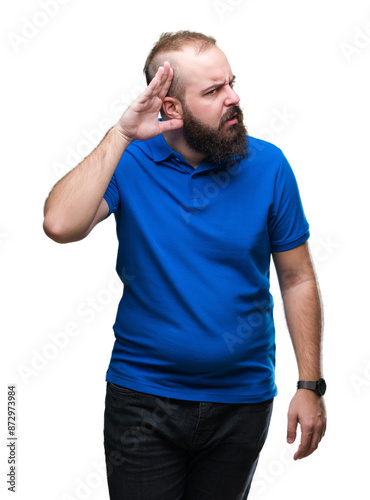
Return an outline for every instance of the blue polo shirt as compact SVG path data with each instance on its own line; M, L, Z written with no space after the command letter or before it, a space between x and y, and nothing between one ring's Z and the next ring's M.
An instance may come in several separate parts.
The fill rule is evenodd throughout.
M290 165L280 149L267 142L248 136L249 155L232 166L219 167L205 160L195 169L178 153L172 150L161 135L146 141L134 141L124 152L104 196L109 206L109 214L115 214L119 244L116 271L125 285L114 325L115 342L106 378L110 382L144 393L186 400L238 403L263 401L276 396L275 372L275 334L273 316L273 299L269 291L270 253L290 250L304 243L309 238L309 227L304 214L296 181Z

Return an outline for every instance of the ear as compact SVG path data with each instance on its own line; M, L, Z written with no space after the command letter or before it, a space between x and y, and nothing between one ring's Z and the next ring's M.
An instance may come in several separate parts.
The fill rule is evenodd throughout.
M177 98L171 97L165 97L163 101L162 108L164 112L170 120L171 119L182 119L183 115L183 111L182 106L180 102Z

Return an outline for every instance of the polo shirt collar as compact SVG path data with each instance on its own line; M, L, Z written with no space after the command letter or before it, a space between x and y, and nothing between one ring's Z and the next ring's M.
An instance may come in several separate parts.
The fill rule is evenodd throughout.
M160 134L150 140L149 146L152 153L152 157L155 162L160 162L165 160L173 154L175 153L170 147L165 140L162 134Z
M154 162L159 163L167 159L171 156L182 156L171 148L167 143L162 133L161 135L156 136L148 141L148 146L151 151ZM193 171L199 172L207 170L212 170L223 169L226 165L221 166L210 162L206 159ZM234 160L241 160L240 156L235 156ZM192 166L191 170L194 168Z

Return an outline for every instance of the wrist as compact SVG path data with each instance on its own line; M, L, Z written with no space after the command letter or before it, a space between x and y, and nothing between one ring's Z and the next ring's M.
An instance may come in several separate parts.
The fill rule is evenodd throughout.
M112 127L112 129L120 141L123 141L123 144L126 148L133 140L133 139L129 137L118 123Z
M325 394L326 390L326 383L324 379L320 378L316 380L299 380L297 384L297 390L308 390L315 393L319 396L323 396Z

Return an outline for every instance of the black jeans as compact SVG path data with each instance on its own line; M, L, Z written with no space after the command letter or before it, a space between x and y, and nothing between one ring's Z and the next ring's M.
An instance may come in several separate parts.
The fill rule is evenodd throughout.
M110 500L243 500L247 498L259 455L267 436L274 399L261 403L231 404L187 401L150 395L107 383L104 422L104 442Z

